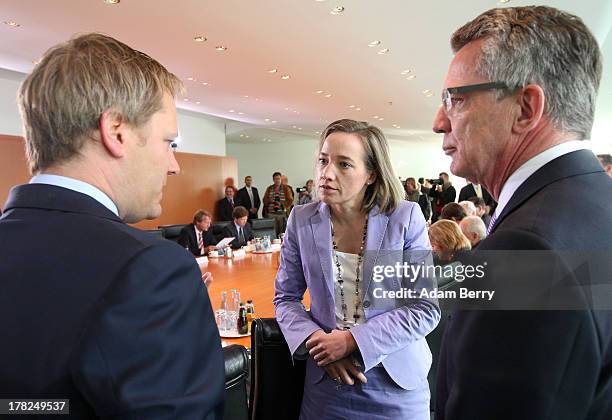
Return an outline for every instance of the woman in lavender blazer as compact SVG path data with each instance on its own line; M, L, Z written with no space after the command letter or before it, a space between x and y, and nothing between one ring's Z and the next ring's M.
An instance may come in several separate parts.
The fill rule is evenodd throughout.
M430 245L423 216L418 205L403 200L403 189L391 166L387 142L378 128L352 120L339 120L329 125L321 135L317 165L319 202L296 207L289 218L275 289L276 316L294 358L308 358L301 419L429 419L429 391L427 377L432 357L424 337L438 324L440 313L437 303L430 293L435 283L423 268L431 264ZM307 312L301 301L308 288L312 307ZM399 272L393 269L408 263L414 270Z

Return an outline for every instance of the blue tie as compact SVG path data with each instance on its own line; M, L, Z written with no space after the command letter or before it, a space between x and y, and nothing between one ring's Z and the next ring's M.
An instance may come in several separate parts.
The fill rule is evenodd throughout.
M487 236L489 235L493 228L495 223L496 223L497 217L497 213L494 213L494 214L487 229Z

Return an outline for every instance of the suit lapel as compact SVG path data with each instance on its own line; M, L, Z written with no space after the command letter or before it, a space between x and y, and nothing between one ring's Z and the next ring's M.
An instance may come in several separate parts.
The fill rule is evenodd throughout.
M322 271L329 295L332 313L335 313L335 294L333 276L333 268L331 244L331 226L329 209L326 204L320 203L318 211L310 217L311 228L313 236L313 240L320 262Z
M590 150L579 150L561 156L548 163L539 169L524 181L515 192L496 221L494 227L490 233L493 233L501 224L506 217L539 191L548 185L561 179L577 175L589 173L603 172L603 169L593 154Z
M381 249L388 223L388 216L379 212L379 208L376 206L370 211L368 219L368 228L366 238L366 244L364 252L363 269L363 283L364 297L367 296L372 279L373 269Z

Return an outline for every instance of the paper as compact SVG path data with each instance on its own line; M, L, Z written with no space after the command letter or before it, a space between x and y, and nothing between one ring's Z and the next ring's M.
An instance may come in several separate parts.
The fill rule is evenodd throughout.
M218 249L222 249L229 245L235 238L236 237L228 237L230 238L225 238L220 241L215 247Z

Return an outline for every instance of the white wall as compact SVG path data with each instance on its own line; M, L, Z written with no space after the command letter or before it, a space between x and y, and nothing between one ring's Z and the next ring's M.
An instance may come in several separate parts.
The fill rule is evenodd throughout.
M227 144L227 155L238 159L238 175L240 182L238 187L243 187L243 180L246 175L252 175L254 186L262 190L272 183L272 172L279 171L288 176L289 184L294 187L303 186L309 178L314 179L315 154L318 140L288 140L283 143L249 144L232 142ZM426 178L435 177L443 170L449 173L450 158L444 155L441 149L441 142L426 140L419 142L398 141L390 140L390 148L392 163L398 176L404 179L410 176L417 178L422 177ZM461 187L465 185L465 180L451 176L451 179L458 192Z
M179 109L177 115L180 135L178 150L182 152L225 156L225 120L215 117ZM7 70L0 68L0 134L11 135L22 135L21 121L16 101L17 91L21 82L25 78L25 74Z

